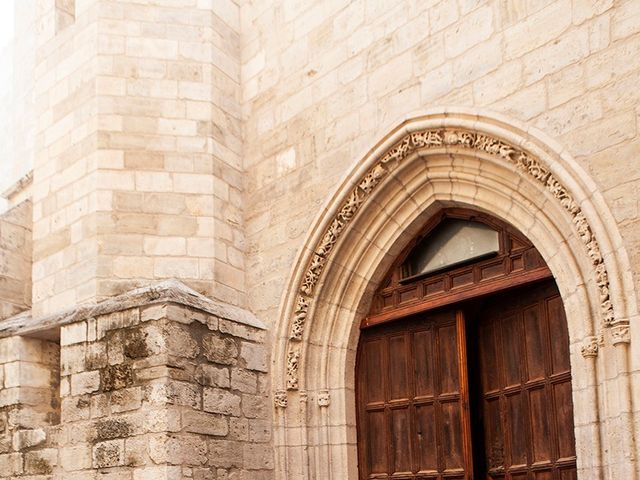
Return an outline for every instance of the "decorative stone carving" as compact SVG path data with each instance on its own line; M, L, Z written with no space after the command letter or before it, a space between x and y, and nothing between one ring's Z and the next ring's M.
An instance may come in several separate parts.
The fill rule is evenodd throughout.
M319 392L318 397L318 405L321 407L328 407L330 404L330 394L328 390L323 390Z
M615 345L622 344L626 344L630 343L630 326L626 323L621 323L613 326L611 328L612 344Z
M287 408L288 404L288 400L287 393L285 390L279 390L275 392L274 397L274 404L276 408Z
M290 337L292 340L301 341L304 330L304 326L306 319L308 311L309 303L307 298L300 295L297 300L295 309L294 314L295 315Z
M295 341L301 340L306 322L308 309L313 299L314 291L328 259L343 232L362 205L386 175L411 154L419 150L442 147L460 147L483 152L503 159L511 164L518 170L541 184L560 204L569 214L594 268L594 274L600 298L600 307L603 324L610 327L615 318L609 291L609 278L601 251L592 229L580 207L567 189L553 174L549 168L523 150L500 139L487 135L461 129L448 129L443 128L414 132L406 135L384 154L379 162L365 174L349 195L314 250L313 256L298 291L304 296L304 308L300 307L300 297L296 305L291 323L290 338ZM297 374L297 365L298 357L295 357L295 368L291 368L293 351L289 351L288 362L290 366L287 381L289 390L297 388L297 380L292 377ZM590 351L585 351L587 356L591 356Z
M598 341L598 337L594 336L590 336L585 339L581 348L581 353L584 358L597 357L599 348Z
M323 270L326 260L326 258L316 253L313 257L309 267L305 275L300 291L307 295L311 295L316 284Z
M288 352L287 363L287 390L298 390L298 371L300 354L300 350L292 350Z

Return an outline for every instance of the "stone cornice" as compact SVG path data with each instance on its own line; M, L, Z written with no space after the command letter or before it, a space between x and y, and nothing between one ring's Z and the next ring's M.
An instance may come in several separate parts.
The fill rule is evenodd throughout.
M36 334L64 325L111 313L153 304L168 303L179 304L202 311L223 319L260 329L266 330L266 326L254 315L248 311L238 307L211 299L202 295L176 280L169 280L132 290L121 295L108 299L96 304L83 304L51 315L33 318L30 311L9 318L0 322L0 337L15 335Z
M30 171L27 173L1 193L0 196L6 199L9 199L19 193L31 184L33 180L33 171Z

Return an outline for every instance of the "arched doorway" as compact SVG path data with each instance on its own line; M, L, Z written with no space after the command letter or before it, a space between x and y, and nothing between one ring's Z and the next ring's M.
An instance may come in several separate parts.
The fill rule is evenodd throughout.
M397 260L374 295L370 314L363 319L356 363L359 471L360 478L445 479L469 479L473 478L566 480L577 478L568 332L562 301L551 273L534 246L510 225L483 214L451 208L437 214Z
M635 383L634 329L640 324L633 281L629 275L630 265L616 223L592 180L566 150L534 128L489 112L473 109L436 109L406 120L381 137L381 141L359 159L319 212L291 269L288 286L283 290L272 353L272 392L274 403L274 434L276 478L280 480L353 480L359 477L356 422L355 367L361 320L370 313L373 296L393 262L431 217L443 208L467 208L487 213L514 226L532 242L552 272L564 306L569 334L578 479L637 479L638 471L635 417L640 395Z

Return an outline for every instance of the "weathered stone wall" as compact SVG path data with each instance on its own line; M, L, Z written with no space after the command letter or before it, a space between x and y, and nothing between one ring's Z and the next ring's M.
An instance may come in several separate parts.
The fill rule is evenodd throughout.
M267 355L264 330L175 303L160 303L130 308L66 324L60 330L60 344L14 336L0 340L0 359L4 381L0 394L1 418L4 432L0 442L0 478L68 479L112 478L133 480L180 479L267 479L272 477L273 461L267 385Z
M27 200L18 205L0 216L0 320L7 318L30 308L31 300L32 236L32 208L31 201Z
M57 424L60 418L59 385L60 374L59 365L59 346L55 343L34 338L16 337L0 338L0 369L2 380L2 388L0 392L0 478L51 478L39 476L52 474L58 461L58 452L57 448L58 434Z

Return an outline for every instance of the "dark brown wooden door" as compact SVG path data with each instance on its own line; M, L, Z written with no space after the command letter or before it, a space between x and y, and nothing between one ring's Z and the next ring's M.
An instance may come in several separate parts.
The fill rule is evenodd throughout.
M476 461L476 469L481 471L481 478L507 480L573 480L577 479L576 466L568 334L562 302L554 282L547 283L492 297L483 307L476 322L470 322L471 334L479 340L471 349L472 353L471 376L478 381L478 388L474 388L474 410L479 418L482 431L473 446L485 454Z
M469 424L467 404L464 323L461 316L450 311L433 315L423 315L418 319L387 325L364 331L361 339L357 369L359 408L359 447L360 477L364 479L464 479L471 466Z
M358 444L360 479L415 479L576 480L576 471L567 328L562 303L554 283L546 282L489 298L483 301L363 330L359 347L357 366Z

